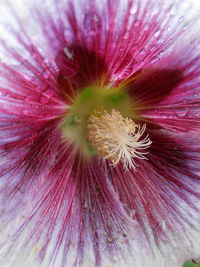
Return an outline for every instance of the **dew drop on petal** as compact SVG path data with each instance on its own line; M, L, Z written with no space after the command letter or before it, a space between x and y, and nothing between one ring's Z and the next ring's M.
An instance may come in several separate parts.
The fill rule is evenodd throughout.
M133 218L135 214L135 210L131 209L130 210L130 217L132 217Z
M137 11L137 7L138 9L137 5L136 5L132 6L132 8L130 10L130 14L135 14Z
M163 220L162 225L163 230L166 230L166 222L164 221Z
M176 116L180 117L184 117L188 114L189 110L188 108L183 108L180 110L175 109L174 112Z
M124 39L128 39L129 35L129 34L128 30L123 37Z
M175 6L171 8L173 9L170 10L170 14L171 16L175 16L177 12L177 10Z
M31 115L31 111L27 109L24 109L22 113L23 113L24 116L28 116Z
M178 21L180 23L182 23L184 21L184 17L182 16L181 16Z
M72 33L71 29L67 28L64 30L64 35L66 39L70 42L73 38L73 31Z
M79 69L79 65L73 52L74 51L72 51L66 47L65 46L64 50L60 51L56 57L56 59L55 60L60 72L64 75L64 76L69 77L76 75Z
M72 59L73 57L73 52L71 51L70 50L68 47L65 47L63 50L68 59Z
M91 13L91 14L89 13L85 15L83 24L85 29L88 30L89 30L95 27L101 26L100 23L100 19L98 15L96 14Z
M48 79L50 77L50 73L49 70L45 70L43 73L43 77L46 79Z
M137 27L140 25L140 21L139 20L135 20L134 26Z
M154 37L158 37L160 33L160 30L158 30L154 33Z

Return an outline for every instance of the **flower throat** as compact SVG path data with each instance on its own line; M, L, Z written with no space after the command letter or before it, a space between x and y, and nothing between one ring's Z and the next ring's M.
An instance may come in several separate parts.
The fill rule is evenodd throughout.
M121 162L124 168L135 168L135 158L145 158L144 154L148 153L144 150L150 146L151 142L148 136L141 138L145 130L145 124L141 127L132 120L133 114L133 105L129 97L123 89L115 88L111 89L94 87L85 87L74 100L63 120L62 129L63 137L67 139L73 146L75 152L79 151L88 159L96 155L97 155L104 159L108 159L114 166Z

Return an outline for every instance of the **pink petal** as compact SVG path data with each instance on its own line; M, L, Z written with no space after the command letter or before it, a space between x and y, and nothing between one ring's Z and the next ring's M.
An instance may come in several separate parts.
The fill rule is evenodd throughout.
M2 11L2 27L5 37L2 33L0 48L4 58L0 65L0 112L1 116L0 125L1 138L0 143L1 166L0 193L1 202L0 213L4 226L10 230L10 237L1 240L1 248L11 250L13 241L19 244L18 249L26 249L30 253L34 246L39 244L39 261L48 266L84 266L91 252L91 266L103 266L107 259L113 264L114 257L128 264L129 258L136 257L135 266L150 266L144 262L144 256L154 259L154 246L161 250L160 254L168 261L171 253L161 251L164 243L173 251L175 246L180 248L175 257L177 267L184 261L179 258L186 249L188 257L193 250L189 245L195 243L187 235L187 227L193 228L195 233L199 231L199 120L199 90L200 86L199 71L199 40L191 32L198 16L188 19L189 8L184 8L184 3L169 1L128 1L124 4L120 1L58 1L50 0L42 4L36 1L35 7L30 9L31 16L39 29L38 34L32 35L9 6L11 16L5 17ZM124 171L120 165L115 168L111 167L108 162L95 158L86 163L80 155L75 155L70 144L62 139L60 128L62 119L67 111L70 100L65 97L89 85L113 87L123 83L127 84L129 94L135 102L135 110L143 121L147 121L150 137L153 142L148 155L148 161L139 161L136 171ZM139 256L134 256L136 250ZM181 13L174 14L176 10Z

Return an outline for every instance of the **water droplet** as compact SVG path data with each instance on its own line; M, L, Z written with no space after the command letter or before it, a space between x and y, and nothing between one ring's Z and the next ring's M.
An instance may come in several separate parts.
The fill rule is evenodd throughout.
M133 5L135 6L132 6L130 10L130 14L135 14L137 11L137 5Z
M87 198L84 203L84 209L88 208Z
M46 79L48 79L50 76L50 72L47 68L43 73L43 77Z
M64 35L67 40L70 41L73 39L73 31L70 29L65 29L64 31Z
M164 222L163 220L162 225L163 230L166 230L167 226L165 220Z
M68 49L70 48L66 47L62 50L64 50L64 52L68 59L72 59L73 57L73 52Z
M134 25L136 27L138 27L140 23L140 21L139 20L135 20Z
M99 21L99 18L95 13L94 17L94 21L97 22Z
M166 30L167 34L168 33L172 31L172 27L168 27Z
M158 30L154 33L154 37L158 37L160 33L160 30Z
M132 217L133 218L135 214L135 210L131 209L130 210L130 217Z
M23 115L25 116L29 116L31 113L31 111L27 109L23 110Z
M181 16L178 21L180 23L182 23L184 21L184 17L182 16Z
M123 38L126 39L128 39L129 35L129 32L127 31L124 36Z
M182 28L182 31L185 31L188 27L188 23L185 23Z
M188 103L188 99L183 99L182 102L183 104L187 104Z
M93 28L94 24L95 22L95 24L99 22L99 18L98 15L90 13L89 13L85 14L85 15L83 23L85 29L88 30L92 28Z
M149 29L149 25L147 23L143 28L144 31L148 31Z
M173 16L175 16L177 12L177 8L174 6L173 6L170 11L170 15Z
M179 110L175 109L174 112L176 115L176 116L180 117L184 117L188 115L189 109L187 108L183 108L181 109L177 109Z
M155 15L159 13L160 9L161 8L157 5L155 6L154 7L152 11L152 15Z

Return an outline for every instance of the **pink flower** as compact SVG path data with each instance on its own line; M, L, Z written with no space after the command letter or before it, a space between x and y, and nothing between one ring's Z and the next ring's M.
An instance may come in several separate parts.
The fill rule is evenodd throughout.
M198 255L198 243L195 237L199 230L200 170L200 114L200 56L199 49L200 41L196 29L198 25L198 12L192 13L194 6L188 6L188 1L140 0L114 1L76 0L49 0L42 3L38 1L30 7L24 20L19 20L20 12L9 5L2 7L0 53L2 60L0 64L0 129L1 133L0 150L1 159L0 172L0 215L3 232L1 242L2 264L12 262L19 251L23 251L23 256L36 254L34 266L100 266L105 267L108 262L113 266L156 266L181 266L185 259ZM161 254L161 262L157 262Z

